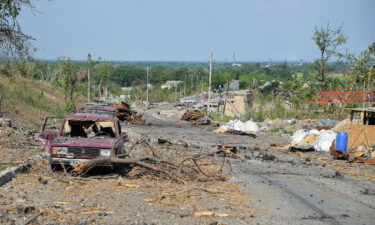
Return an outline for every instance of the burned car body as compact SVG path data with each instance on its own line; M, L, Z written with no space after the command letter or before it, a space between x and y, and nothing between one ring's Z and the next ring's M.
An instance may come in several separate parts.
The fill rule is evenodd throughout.
M116 104L93 104L89 103L80 105L76 107L73 111L73 113L87 113L100 114L112 116L116 116L120 121L126 121L124 120L135 122L140 122L141 118L136 112L131 110L129 105L122 101L120 105Z
M94 104L86 103L88 104L83 104L78 106L74 109L73 113L82 113L99 114L111 116L116 116L117 111L116 107L108 105L102 104Z
M116 117L105 115L81 113L75 113L65 117L58 132L45 132L41 134L40 139L44 147L50 158L51 165L68 165L72 166L78 163L83 162L98 157L107 157L125 155L124 144L126 140L126 135L121 133L121 129L119 121Z

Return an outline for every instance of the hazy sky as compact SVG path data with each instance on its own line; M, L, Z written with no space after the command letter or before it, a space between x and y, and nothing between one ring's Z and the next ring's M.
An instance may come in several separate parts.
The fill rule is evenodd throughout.
M25 32L34 36L37 40L34 44L38 49L36 57L43 59L55 59L60 56L66 56L76 59L85 59L89 51L96 58L100 56L107 60L117 60L206 61L212 51L216 60L223 61L227 57L228 61L232 61L233 51L236 51L237 59L243 61L290 60L310 60L318 56L319 52L311 39L315 26L323 26L329 21L334 28L343 24L343 30L349 38L345 47L350 52L360 52L375 40L375 0L51 0L33 1L38 12L33 14L30 10L25 10L20 18L20 22Z

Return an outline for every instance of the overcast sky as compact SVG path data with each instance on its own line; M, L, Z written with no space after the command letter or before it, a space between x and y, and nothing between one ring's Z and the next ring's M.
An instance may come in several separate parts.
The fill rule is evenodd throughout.
M343 24L343 30L349 38L345 47L350 52L359 52L375 41L375 0L51 0L33 1L38 12L33 14L30 10L25 10L19 19L24 31L38 39L33 43L38 49L35 57L43 59L55 59L60 56L66 56L75 59L85 59L89 51L95 58L100 57L108 60L147 61L206 61L212 51L216 61L232 60L235 50L238 61L297 60L310 60L318 56L319 52L311 39L315 26L324 26L329 21L333 28Z

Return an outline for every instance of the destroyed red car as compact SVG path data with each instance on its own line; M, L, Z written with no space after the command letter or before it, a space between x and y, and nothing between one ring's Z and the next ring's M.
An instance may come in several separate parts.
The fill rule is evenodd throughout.
M45 132L42 133L39 138L50 157L50 161L51 165L63 165L72 166L78 163L83 162L98 157L105 157L125 155L124 142L127 141L125 133L121 133L120 121L115 117L106 115L82 113L77 113L66 116L63 121L59 131Z

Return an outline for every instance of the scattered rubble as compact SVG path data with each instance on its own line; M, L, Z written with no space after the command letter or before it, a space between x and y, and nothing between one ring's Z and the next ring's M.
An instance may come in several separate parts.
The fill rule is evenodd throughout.
M200 118L204 117L204 114L203 114L198 111L193 111L187 110L183 115L181 119L182 120L190 121L192 120L196 120Z
M211 116L205 115L202 113L201 113L198 111L187 110L183 115L182 114L181 120L190 121L192 124L197 125L210 125L213 118Z
M35 139L34 133L26 130L22 128L17 128L12 126L11 120L6 118L1 118L2 122L0 128L0 171L5 168L18 165L23 163L29 158L38 152L38 146Z

